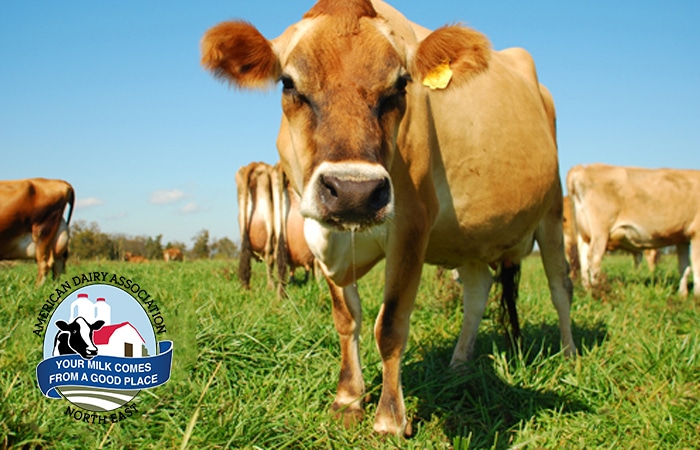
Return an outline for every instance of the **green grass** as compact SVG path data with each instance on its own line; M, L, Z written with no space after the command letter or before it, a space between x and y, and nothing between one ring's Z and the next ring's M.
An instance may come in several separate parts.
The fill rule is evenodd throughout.
M339 369L339 350L325 285L289 286L290 299L281 300L265 288L263 266L254 265L254 287L250 292L239 289L234 261L197 261L178 264L155 262L140 265L115 262L68 263L68 277L96 270L113 272L136 280L155 297L166 321L167 333L157 337L174 341L173 373L169 383L136 396L137 416L111 426L80 423L64 415L68 402L44 398L36 384L35 369L41 358L41 340L31 332L39 309L56 284L35 288L36 264L0 265L0 447L93 448L493 448L697 448L700 434L700 302L675 295L678 276L674 257L666 256L653 277L645 267L635 272L630 257L612 257L603 260L608 282L600 300L588 296L577 284L572 314L579 357L565 360L560 350L558 326L539 259L531 257L524 262L519 307L525 349L518 353L508 352L495 301L488 305L477 343L477 357L465 371L455 373L447 369L461 321L460 291L448 278L438 279L434 268L426 267L413 318L410 339L403 365L404 394L415 436L408 440L376 436L372 431L373 414L381 387L381 365L372 334L373 322L381 302L383 274L378 267L359 282L365 318L362 336L362 361L370 399L365 420L350 430L328 417Z

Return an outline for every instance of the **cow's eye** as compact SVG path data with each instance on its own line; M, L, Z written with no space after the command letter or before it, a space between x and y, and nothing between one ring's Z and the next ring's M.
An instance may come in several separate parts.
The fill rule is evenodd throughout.
M282 75L280 78L283 88L283 94L290 97L297 105L306 104L310 105L311 103L308 98L303 94L298 91L295 83L292 78L287 75Z
M406 74L407 75L400 76L397 80L395 85L395 89L399 92L405 94L405 90L408 83L411 79L410 75Z
M391 90L381 97L376 112L379 117L390 111L400 107L405 103L406 87L410 80L410 76L406 75L398 78Z
M295 84L291 77L287 75L282 75L280 79L281 83L282 83L283 89L286 93L290 93L295 90Z

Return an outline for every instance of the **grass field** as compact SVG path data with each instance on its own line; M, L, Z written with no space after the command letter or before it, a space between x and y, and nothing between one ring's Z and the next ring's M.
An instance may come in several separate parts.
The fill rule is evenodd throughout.
M42 357L41 339L32 333L40 307L57 286L52 282L35 289L36 264L23 263L0 265L0 447L79 448L495 448L699 448L700 434L700 301L675 295L678 276L674 257L666 255L653 277L645 267L635 271L629 256L612 256L603 260L608 282L601 299L591 298L577 284L572 312L574 336L580 352L576 359L565 359L561 353L556 319L539 258L528 258L523 265L519 309L525 344L522 353L508 352L495 303L489 303L477 343L477 357L464 373L446 370L461 321L460 291L448 278L438 279L434 267L426 267L412 320L410 339L403 364L404 393L415 436L408 440L373 435L373 413L381 386L380 362L372 333L373 321L380 306L383 277L379 267L359 281L365 319L362 337L362 359L369 396L366 419L350 430L330 419L328 412L338 376L339 348L331 317L329 298L324 285L289 286L289 299L281 300L265 288L263 266L254 265L254 287L250 292L240 290L234 261L194 261L181 264L101 262L69 263L67 277L99 270L120 274L141 284L156 298L168 331L156 337L174 341L173 372L168 384L142 392L134 399L138 413L116 424L88 424L66 416L67 401L46 399L37 387L35 370Z

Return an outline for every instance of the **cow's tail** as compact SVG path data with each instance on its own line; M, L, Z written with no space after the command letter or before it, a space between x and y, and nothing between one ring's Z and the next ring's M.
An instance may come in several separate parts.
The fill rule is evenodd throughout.
M239 257L238 275L241 282L246 289L250 289L251 267L251 261L253 254L249 237L248 238L248 233L243 233L242 238L241 249Z
M66 194L67 206L69 207L66 221L66 225L70 227L70 223L72 216L74 208L75 196L74 188L69 184L68 185Z
M243 204L240 211L244 213L244 219L242 222L244 228L241 232L241 249L239 257L239 264L238 271L239 279L246 290L250 288L251 268L251 259L254 257L249 235L251 217L248 216L249 204L248 206L250 191L250 182L252 170L250 168L245 171L244 180L245 191L242 197Z
M521 270L520 264L516 264L503 262L501 265L500 270L497 276L497 281L501 286L501 297L500 301L501 307L501 319L503 327L508 331L508 322L510 326L509 339L510 344L514 346L519 346L522 338L516 306L518 294L518 288Z
M281 298L286 296L287 275L290 261L286 235L286 222L288 210L287 205L287 186L288 182L285 172L280 168L279 163L274 167L276 175L276 182L272 183L273 187L274 225L276 238L275 247L275 262L277 266L278 288L277 294Z
M289 265L286 238L285 234L283 231L279 233L276 245L275 256L278 274L278 295L282 298L285 294L285 288L287 284L287 278L286 280Z

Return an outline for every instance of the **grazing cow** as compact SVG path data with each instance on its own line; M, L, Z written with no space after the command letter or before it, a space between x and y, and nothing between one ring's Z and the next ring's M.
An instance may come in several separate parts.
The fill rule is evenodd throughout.
M290 281L294 281L294 273L297 268L303 268L305 272L303 283L308 282L309 274L314 272L315 258L306 241L303 228L304 219L300 212L300 200L298 195L293 189L279 163L274 166L273 179L275 218L275 233L276 261L278 268L278 283L279 293L282 295L288 269L290 273Z
M564 207L563 222L564 242L565 250L570 266L570 276L573 278L579 278L581 264L579 260L578 245L575 224L573 220L573 206L568 195L563 198ZM638 269L643 256L646 261L650 272L654 272L660 258L660 252L656 249L646 249L642 252L631 252L633 256L635 269ZM616 250L616 248L612 247L610 241L606 250L611 251Z
M24 179L25 180L0 181L0 259L36 259L38 267L37 285L42 284L50 270L55 280L65 271L65 266L68 255L69 228L75 196L72 186L65 181L40 178ZM67 205L69 206L67 218L62 218Z
M179 248L174 247L170 248L163 249L163 257L166 262L175 261L183 261L184 257L182 252Z
M135 263L142 263L149 262L147 258L141 255L135 255L130 252L126 251L124 255L124 260L128 262Z
M86 359L91 359L97 355L98 350L93 341L93 335L94 331L98 330L106 323L102 320L98 320L91 324L86 321L83 317L78 317L69 323L62 320L55 321L55 324L59 329L54 341L54 345L53 356L72 354L79 354Z
M650 169L592 164L572 167L567 176L567 188L572 200L583 285L589 289L599 285L601 260L607 248L618 248L638 253L646 249L655 249L676 244L681 276L679 293L686 297L688 293L688 280L691 269L689 262L689 244L692 249L692 262L695 296L700 296L700 206L700 170Z
M356 281L386 257L384 300L373 329L383 366L382 388L373 428L379 433L410 433L402 391L401 360L407 340L411 316L424 262L458 269L464 288L464 319L451 364L456 367L471 357L492 282L490 264L501 265L505 292L514 293L520 263L538 241L553 302L558 312L563 348L568 355L576 352L570 325L571 283L564 254L562 230L562 190L558 170L554 106L550 93L539 84L531 56L523 49L492 50L486 36L460 25L444 27L432 32L409 21L390 6L378 0L319 0L300 20L271 42L246 22L224 22L208 30L202 39L202 64L215 75L243 88L261 88L280 79L282 84L281 163L301 201L305 236L325 275L332 298L332 313L341 346L340 380L332 410L348 424L362 417L365 388L360 360L359 340L362 315Z
M274 288L273 272L275 257L274 213L272 175L273 171L272 166L262 162L253 162L240 168L236 173L236 180L238 200L238 214L239 228L241 235L241 250L239 260L239 277L244 287L250 288L251 264L251 258L255 258L264 262L266 266L268 288Z

